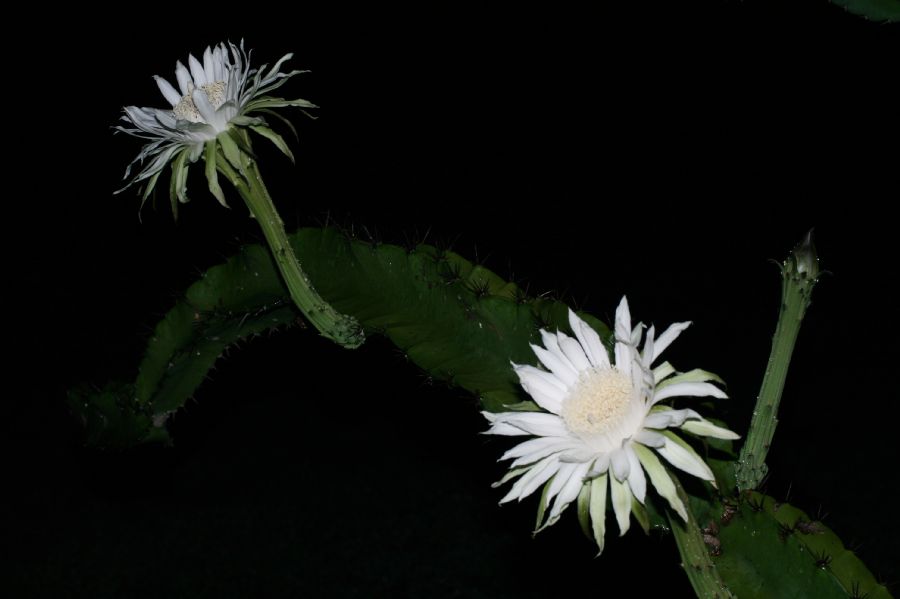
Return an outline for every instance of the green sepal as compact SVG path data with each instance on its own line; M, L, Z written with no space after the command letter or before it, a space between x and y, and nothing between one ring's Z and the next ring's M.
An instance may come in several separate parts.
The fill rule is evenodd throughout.
M251 117L244 115L239 115L232 118L229 122L234 125L243 127L254 126L264 124L264 120L260 118L256 117Z
M248 157L255 159L256 157L251 145L249 138L244 129L234 127L230 127L226 132L236 144L240 151Z
M583 533L588 539L592 539L592 534L590 520L590 514L591 492L592 480L584 482L577 498L577 515L579 523Z
M548 502L547 498L548 492L556 475L554 475L544 484L538 506L535 528L533 534L535 535L544 528L542 525Z
M650 528L650 518L647 509L644 504L640 503L636 497L632 497L632 502L631 511L637 521L641 527L645 534L649 534Z
M295 140L299 142L299 136L298 132L296 128L291 121L275 111L267 109L261 109L257 111L262 113L275 118L279 120L288 127L288 128L292 133Z
M656 390L658 391L670 385L680 383L705 382L715 382L724 386L725 382L716 374L700 369L694 369L684 373L680 373L673 376L662 381L657 385Z
M244 170L242 162L240 149L230 133L218 134L216 139L222 151L223 155L231 167L238 173L243 176Z
M319 108L315 104L302 99L288 100L283 98L271 97L262 97L247 104L244 111L247 112L263 109L286 107L313 108Z
M143 207L146 201L154 189L156 184L159 177L162 172L162 168L150 177L148 181L142 194L140 207L139 212Z
M522 475L528 471L532 468L532 463L524 466L508 470L500 480L492 483L491 488L497 488L501 486L507 482L517 477Z
M592 530L594 539L598 547L598 555L602 553L605 542L605 527L606 505L607 485L608 473L605 472L591 481L591 499L589 508L592 525Z
M223 207L229 207L225 199L224 194L218 182L217 169L216 170L217 154L216 141L212 140L205 143L205 173L208 183L209 190L211 193Z
M630 527L630 508L633 495L627 480L619 481L614 475L609 477L611 502L620 532L619 536L626 534Z
M511 404L506 404L503 406L503 410L517 412L539 412L543 410L533 401L529 400L525 400L523 401Z
M251 126L250 129L269 140L284 154L290 159L292 163L295 163L295 159L293 154L284 139L277 133L268 127L260 125Z
M661 434L665 436L681 447L693 457L708 468L710 467L706 464L706 460L700 456L694 448L685 440L671 430L666 429L658 431ZM707 481L716 486L717 483L713 474L713 481Z
M675 486L668 472L654 452L640 444L633 444L633 449L647 474L653 487L659 495L666 499L671 507L687 522L688 518L685 505L679 497Z
M676 372L675 368L667 361L662 363L653 369L653 375L656 381L661 381L670 375Z
M188 201L185 193L186 177L187 168L185 164L188 156L188 150L184 149L178 153L172 163L172 173L170 177L170 202L173 213L173 218L177 220L179 202L184 203Z

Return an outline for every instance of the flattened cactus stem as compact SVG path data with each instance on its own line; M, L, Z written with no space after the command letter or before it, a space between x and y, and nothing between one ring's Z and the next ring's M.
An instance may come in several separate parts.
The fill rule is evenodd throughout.
M796 247L782 265L782 291L781 306L768 363L746 438L735 466L736 483L740 491L756 489L768 471L765 460L777 426L777 413L794 347L803 317L811 301L811 295L819 274L818 258L810 231Z
M241 170L235 170L224 152L217 157L217 168L235 187L260 226L293 301L303 314L323 336L346 348L358 348L365 340L362 327L355 318L339 313L318 294L304 272L288 240L283 223L267 190L254 159L241 150L239 157ZM243 141L249 148L249 140L245 137Z

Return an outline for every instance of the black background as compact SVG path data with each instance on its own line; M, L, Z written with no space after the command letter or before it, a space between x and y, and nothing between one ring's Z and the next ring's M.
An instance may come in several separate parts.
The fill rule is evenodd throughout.
M322 15L301 10L295 18L266 5L175 12L159 7L117 23L36 38L16 48L20 55L57 53L20 73L31 94L23 105L22 172L28 186L15 206L8 233L38 232L15 261L26 266L13 325L25 325L12 394L2 556L4 585L16 596L153 597L290 596L537 597L594 587L691 596L671 541L633 531L597 560L571 516L531 541L534 501L497 508L502 492L488 487L504 470L495 461L507 444L478 435L485 426L473 397L429 384L382 339L350 353L300 330L251 343L223 364L172 425L176 446L110 454L85 449L63 403L64 390L77 382L131 377L150 328L194 277L259 235L236 196L225 211L206 193L199 169L189 181L193 199L173 224L165 199L138 218L135 194L112 195L139 142L110 132L123 104L163 105L151 74L173 78L174 62L221 40L245 38L258 63L295 51L294 66L312 70L284 89L321 105L315 121L298 116L297 166L263 149L263 170L289 228L331 220L386 242L439 241L538 292L550 291L608 321L621 294L628 294L635 318L661 325L690 318L695 324L670 351L675 364L717 371L729 382L728 420L743 433L763 369L778 306L777 260L813 225L826 274L815 293L787 384L767 491L824 518L882 579L895 582L898 549L894 371L896 228L886 209L898 198L896 59L900 45L898 28L867 23L821 1L770 4L723 2L657 9L644 5L589 14L553 9L432 9Z

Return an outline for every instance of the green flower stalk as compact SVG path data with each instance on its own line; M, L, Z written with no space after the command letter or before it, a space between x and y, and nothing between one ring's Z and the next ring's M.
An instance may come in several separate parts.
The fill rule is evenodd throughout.
M290 100L269 95L292 77L305 71L281 72L281 66L293 55L287 54L270 68L250 69L248 53L231 43L205 49L202 62L191 55L186 68L180 61L175 64L178 90L162 77L155 78L160 91L173 108L168 110L130 106L124 108L125 126L116 126L119 131L149 140L125 171L127 180L136 164L142 168L124 188L137 184L143 185L142 203L150 196L166 166L171 165L169 192L173 213L177 216L178 204L187 202L187 180L190 165L203 158L209 191L224 206L228 207L217 176L221 173L234 186L261 227L294 303L322 335L345 347L358 347L365 340L362 328L354 318L337 313L313 288L289 244L283 223L261 177L252 149L249 130L266 138L293 161L293 155L283 138L271 128L264 116L280 119L293 130L293 125L272 109L287 107L316 108L314 104L302 99Z
M796 247L782 265L782 296L779 317L766 370L753 414L749 431L735 466L736 483L739 491L756 489L768 471L765 461L778 423L777 414L792 354L804 315L811 302L811 294L820 274L818 259L811 232Z

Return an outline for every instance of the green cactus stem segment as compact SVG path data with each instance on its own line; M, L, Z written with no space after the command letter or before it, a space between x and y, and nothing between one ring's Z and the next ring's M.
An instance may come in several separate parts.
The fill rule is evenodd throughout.
M363 328L355 318L339 313L318 294L304 272L290 244L282 221L267 190L257 166L256 160L241 150L240 155L241 172L237 172L222 153L216 161L216 168L234 185L253 216L259 224L294 303L323 336L346 348L358 348L365 340ZM249 140L244 137L244 142L249 144Z
M685 506L688 517L686 521L672 511L668 511L668 519L681 559L683 568L698 598L703 599L731 599L735 596L727 588L711 557L709 548L705 543L701 529L690 507L687 494L676 478L672 476L676 491Z
M780 311L769 358L747 436L735 466L735 476L738 489L742 491L756 489L765 476L768 470L765 460L778 423L777 414L791 358L803 318L811 300L811 295L819 274L818 260L810 231L801 243L797 245L782 266L782 294Z

